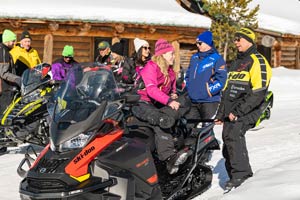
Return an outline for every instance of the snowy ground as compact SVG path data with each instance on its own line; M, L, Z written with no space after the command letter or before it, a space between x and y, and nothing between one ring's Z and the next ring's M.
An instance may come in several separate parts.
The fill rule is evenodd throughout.
M274 106L272 110L271 120L262 122L263 129L256 131L250 131L246 134L250 159L254 173L253 177L249 179L241 186L235 190L223 196L223 187L227 177L224 167L224 161L220 151L215 151L209 164L213 167L213 180L211 188L203 194L193 200L290 200L295 200L300 199L300 129L300 70L290 70L280 67L273 70L273 77L270 88L274 94ZM19 178L16 172L17 167L20 161L23 157L22 153L12 151L11 153L0 156L0 192L1 200L15 200L19 199L18 189L21 178ZM215 130L217 138L221 141L221 126L217 126Z

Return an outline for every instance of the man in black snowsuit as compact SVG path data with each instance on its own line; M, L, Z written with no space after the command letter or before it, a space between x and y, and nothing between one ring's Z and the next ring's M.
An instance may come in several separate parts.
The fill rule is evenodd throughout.
M13 62L12 58L9 52L13 47L16 41L16 34L11 31L7 29L3 31L2 38L2 42L0 45L0 99L0 115L2 115L4 111L11 102L13 98L13 93L10 89L14 86L20 86L21 82L21 78L20 77L16 75L16 71Z
M219 110L216 117L216 124L220 124L224 121L222 135L223 143L223 155L225 159L225 164L226 170L230 179L225 186L225 190L230 190L242 184L245 180L253 175L249 160L246 144L245 135L246 131L254 126L260 115L260 107L264 101L272 74L272 70L268 62L265 57L258 53L255 44L255 33L250 28L243 28L236 32L234 42L238 50L237 58L229 68L229 72L226 87L223 93Z

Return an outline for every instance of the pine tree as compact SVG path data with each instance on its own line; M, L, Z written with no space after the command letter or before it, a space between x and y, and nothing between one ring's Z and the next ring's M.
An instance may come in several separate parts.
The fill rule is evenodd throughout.
M242 27L249 27L254 29L258 27L258 24L256 16L259 9L259 4L251 10L248 8L248 4L253 0L203 0L203 9L206 10L209 16L212 20L211 30L214 36L214 41L215 45L218 50L223 56L225 60L229 61L235 58L236 53L236 49L233 42L234 38L234 33Z

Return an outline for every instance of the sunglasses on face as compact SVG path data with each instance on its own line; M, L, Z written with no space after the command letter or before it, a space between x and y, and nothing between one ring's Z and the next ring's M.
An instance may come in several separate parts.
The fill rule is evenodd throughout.
M196 44L197 45L201 46L202 44L202 42L201 41L197 41Z
M150 52L151 48L151 47L142 46L144 47L141 47L145 50L149 50Z
M69 56L64 56L65 59L70 59L70 60L74 58Z
M234 40L234 42L240 42L241 37L235 37Z

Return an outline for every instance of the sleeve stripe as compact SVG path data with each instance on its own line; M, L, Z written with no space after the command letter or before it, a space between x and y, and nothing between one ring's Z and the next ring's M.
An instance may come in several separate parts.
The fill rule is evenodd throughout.
M261 76L262 80L262 87L265 87L266 86L267 76L266 66L264 58L259 54L255 54L258 59L259 62L261 66L261 74L262 78Z

